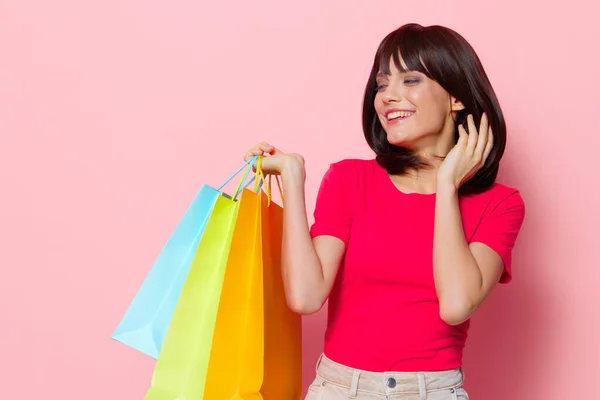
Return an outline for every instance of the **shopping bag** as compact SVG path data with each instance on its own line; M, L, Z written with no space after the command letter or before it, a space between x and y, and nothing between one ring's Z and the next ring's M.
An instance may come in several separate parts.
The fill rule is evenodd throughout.
M243 188L241 197L239 201L222 196L218 197L199 243L173 315L162 349L155 366L150 387L145 396L145 400L180 400L203 399L205 385L222 289L236 226L245 226L246 222L252 219L252 202L246 201L248 190ZM235 249L243 249L255 245L253 241L246 240L243 234L236 233ZM241 337L245 332L237 332ZM240 208L242 212L238 219Z
M283 209L271 201L270 184L265 192L256 194L247 190L243 192L223 285L210 357L203 399L254 400L300 400L302 394L301 317L287 307L281 272L281 243L283 224ZM263 180L259 162L256 174Z
M302 399L302 323L301 316L290 309L287 304L282 277L281 264L281 254L283 230L283 208L277 204L271 201L270 175L267 187L267 194L262 193L261 211L262 227L262 246L265 332L264 337L265 348L264 361L264 381L260 391L264 400L278 400L282 399L297 400ZM281 188L277 180L280 192Z
M244 181L248 175L250 163L256 162L257 156L247 162L217 189L205 184L200 189L156 259L153 265L126 312L113 334L112 338L156 359L160 353L174 310L192 262L193 257L203 234L209 217L219 196L229 196L221 191L232 179L245 169L245 173L240 183ZM235 194L236 197L240 189L239 184ZM254 178L245 185L252 183Z
M190 397L201 399L253 400L262 398L259 393L263 382L264 360L264 319L263 286L260 213L261 209L260 195L244 189L240 201L240 206L225 274L216 323L208 364L204 396Z

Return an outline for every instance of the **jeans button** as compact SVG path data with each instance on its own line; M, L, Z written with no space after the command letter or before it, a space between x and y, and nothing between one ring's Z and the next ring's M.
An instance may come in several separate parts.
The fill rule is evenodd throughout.
M386 384L389 388L394 388L396 385L396 380L392 377L391 377L387 379Z

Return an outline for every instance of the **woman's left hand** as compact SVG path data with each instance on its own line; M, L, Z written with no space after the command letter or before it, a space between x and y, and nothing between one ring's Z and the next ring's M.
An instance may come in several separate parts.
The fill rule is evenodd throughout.
M475 125L472 115L468 116L467 121L469 133L467 133L463 125L459 125L459 138L457 143L447 155L445 159L440 166L437 175L437 185L452 185L457 191L460 186L474 175L483 166L493 147L493 135L491 127L488 126L488 120L485 112L482 116L480 126L478 131Z

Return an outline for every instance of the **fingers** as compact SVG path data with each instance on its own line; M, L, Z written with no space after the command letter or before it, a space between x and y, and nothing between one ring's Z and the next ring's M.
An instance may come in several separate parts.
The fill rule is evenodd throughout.
M472 115L470 113L467 118L468 132L467 152L470 155L474 154L475 149L478 141L478 132Z
M457 142L457 146L463 150L466 146L468 142L469 136L464 126L464 124L462 124L458 126L458 128L459 138Z
M483 156L486 147L488 142L488 123L487 114L483 113L480 124L480 128L477 137L477 142L476 146L474 150L474 155L475 159L482 163L485 160Z
M484 163L487 159L493 148L494 141L493 132L491 127L489 127L488 133L488 137L486 145L484 150L483 157L483 161Z
M245 154L244 159L246 161L255 156L261 156L265 154L265 153L270 154L272 154L275 150L275 148L271 145L265 142L261 142L252 148Z

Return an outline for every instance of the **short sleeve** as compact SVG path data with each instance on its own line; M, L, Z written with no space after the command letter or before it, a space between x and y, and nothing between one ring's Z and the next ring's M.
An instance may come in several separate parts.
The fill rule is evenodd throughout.
M484 215L472 237L470 242L479 242L488 246L496 252L502 258L504 265L504 271L500 279L500 283L509 283L512 279L512 251L521 228L525 214L525 207L523 199L518 191L514 190L500 201L492 205Z
M335 164L331 164L329 168L326 172L321 182L317 196L314 213L314 222L310 230L311 237L326 235L337 237L347 245L349 240L351 219L349 199L347 195L348 190L344 184L343 165Z

